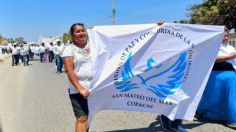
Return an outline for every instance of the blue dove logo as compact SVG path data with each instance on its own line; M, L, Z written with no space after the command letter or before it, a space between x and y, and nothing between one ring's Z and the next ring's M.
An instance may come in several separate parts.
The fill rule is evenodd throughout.
M175 94L176 92L180 87L183 81L182 77L183 78L187 64L186 58L187 54L187 52L183 52L183 53L179 55L175 62L170 65L166 66L162 66L164 65L164 63L154 67L153 65L156 61L152 58L149 58L146 63L146 67L145 72L137 75L134 75L131 67L132 56L132 52L130 52L126 61L124 64L124 67L121 74L122 80L118 82L115 83L115 88L122 92L128 92L128 91L140 88L145 88L153 93L157 96L161 98L165 98L169 95ZM162 81L159 80L161 79Z

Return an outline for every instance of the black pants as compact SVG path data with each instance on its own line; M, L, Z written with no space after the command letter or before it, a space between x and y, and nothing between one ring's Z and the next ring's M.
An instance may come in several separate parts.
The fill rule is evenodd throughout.
M167 117L165 115L161 115L161 116L163 123L170 124L171 126L172 127L177 129L179 125L183 124L182 123L182 120L180 119L176 119L173 121L172 121Z
M49 51L49 57L48 55L49 59L49 62L52 62L54 58L54 54L53 51Z
M19 59L20 55L12 55L12 66L17 65L18 65L19 61Z

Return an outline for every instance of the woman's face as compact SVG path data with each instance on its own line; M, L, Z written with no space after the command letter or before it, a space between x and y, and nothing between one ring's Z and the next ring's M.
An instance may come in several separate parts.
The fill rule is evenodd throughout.
M227 44L229 40L229 34L230 33L226 32L224 34L223 42L221 43L226 44Z
M74 30L72 34L73 39L77 45L78 44L83 45L87 43L88 38L87 33L84 27L82 26L76 25L74 28Z

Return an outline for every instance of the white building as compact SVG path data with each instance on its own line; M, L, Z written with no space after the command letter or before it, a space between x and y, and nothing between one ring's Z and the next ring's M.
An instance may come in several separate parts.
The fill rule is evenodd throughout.
M45 43L45 44L49 44L50 42L54 42L52 43L56 44L56 40L58 40L59 39L62 43L63 41L63 36L61 35L59 36L47 38L49 37L46 37L40 36L38 40L38 44Z

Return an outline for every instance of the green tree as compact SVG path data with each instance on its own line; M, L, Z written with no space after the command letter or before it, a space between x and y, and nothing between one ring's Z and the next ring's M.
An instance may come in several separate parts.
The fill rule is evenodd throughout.
M218 3L218 7L220 14L223 18L224 20L224 24L227 25L227 26L229 29L236 28L236 0L220 0Z
M8 41L8 42L12 44L16 42L15 41L13 38L10 38L6 40Z
M201 24L220 25L226 25L229 29L236 28L236 0L204 0L202 4L196 4L190 7L189 10L190 12L188 16L190 17L190 18L189 22L194 24L195 23Z
M236 34L234 33L230 33L229 36L231 38L236 38Z
M16 39L15 37L15 42L19 43L17 44L22 44L26 43L23 37L17 37Z
M69 31L68 33L64 33L63 36L63 41L64 43L70 41L71 43L72 39Z
M67 43L69 39L69 35L66 33L64 33L63 36L63 43Z
M4 38L1 34L0 37L0 43L1 45L4 40Z
M176 23L189 24L190 23L189 20L182 20L184 19L178 21L174 21L174 23Z
M217 7L217 6L206 7L200 6L193 6L191 9L195 12L192 12L191 16L190 23L205 24L216 25L223 25L223 19L221 15L220 17L219 11Z
M72 38L69 30L68 34L68 38L70 42L72 42Z

